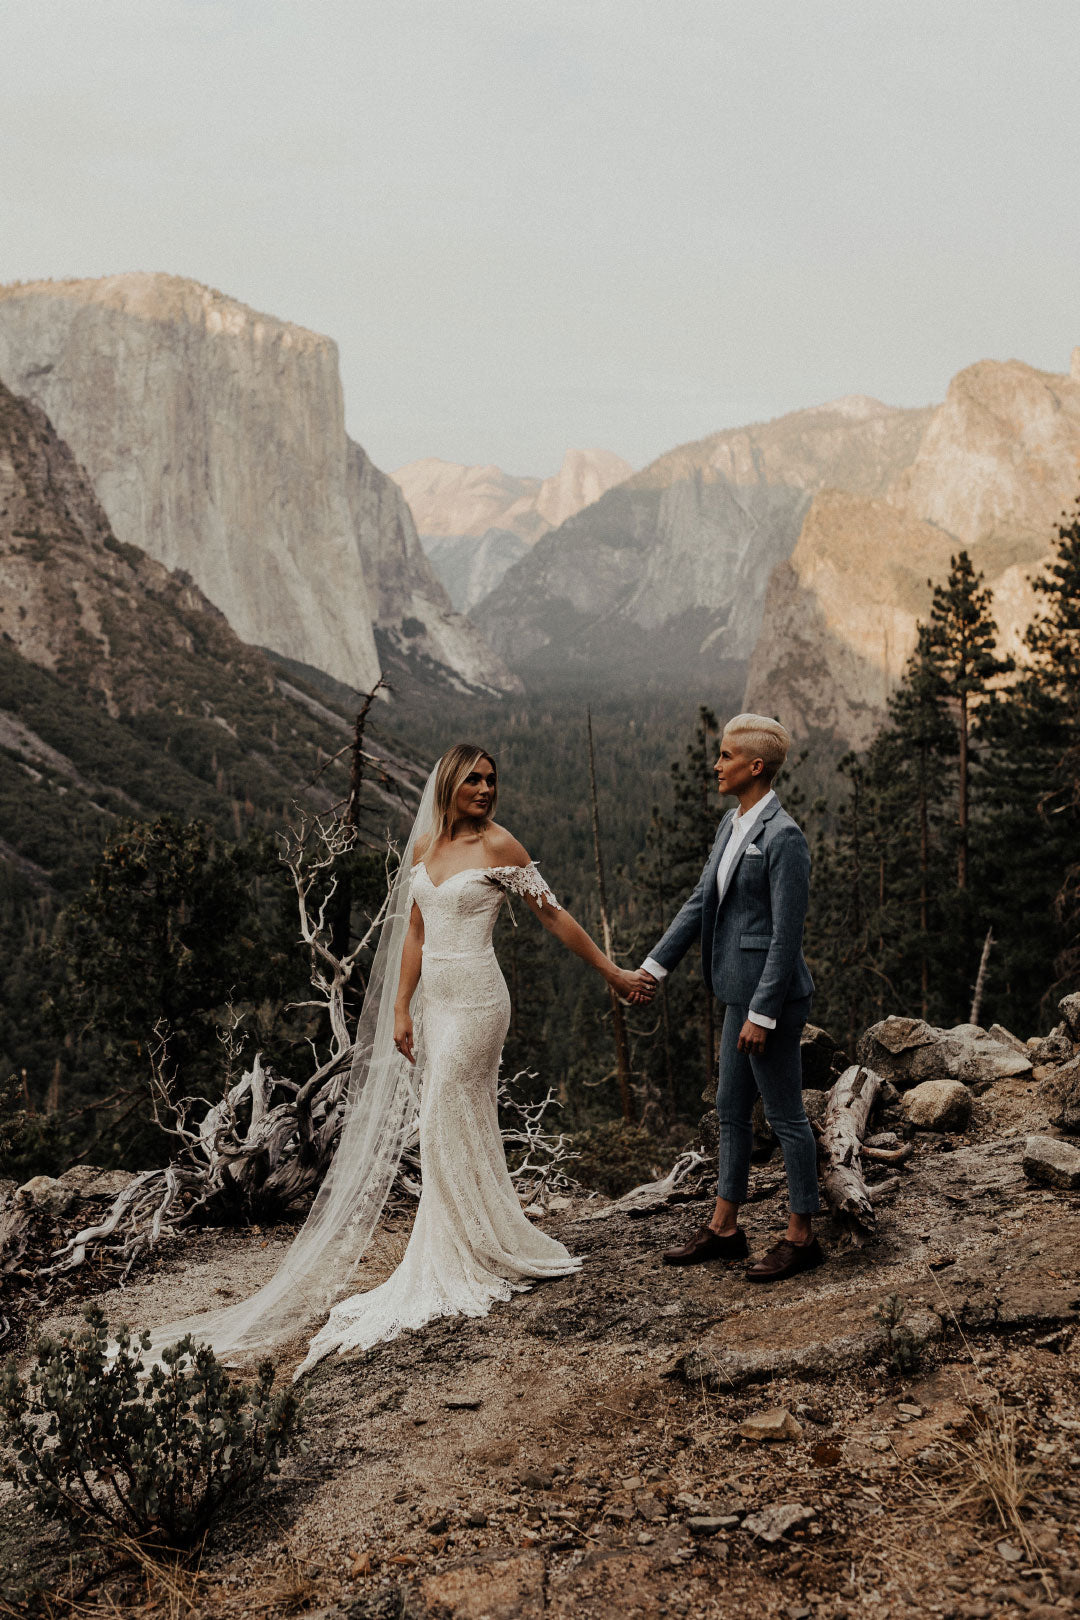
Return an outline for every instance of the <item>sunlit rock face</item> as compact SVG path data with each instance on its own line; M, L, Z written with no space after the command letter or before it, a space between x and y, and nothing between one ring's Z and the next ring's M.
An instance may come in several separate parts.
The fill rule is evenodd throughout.
M673 450L575 515L536 543L471 614L506 659L522 668L584 664L605 673L634 669L696 684L745 664L757 642L771 570L790 556L814 494L830 485L866 497L881 496L918 450L929 412L897 410L858 395L751 427L727 430Z
M1075 357L1070 375L1047 374L1018 362L982 362L961 372L951 383L944 403L932 413L915 457L891 482L883 498L853 501L830 489L814 498L790 558L773 571L766 595L761 632L752 657L745 696L746 706L780 715L798 735L831 734L860 746L868 741L885 715L886 703L915 647L917 624L929 616L933 582L945 580L952 557L965 547L992 590L1001 650L1017 656L1036 602L1029 580L1050 554L1059 518L1074 502L1080 468L1080 378Z
M399 468L393 475L405 494L429 558L448 591L454 607L466 613L495 588L505 573L540 537L632 475L634 469L618 455L604 449L568 450L559 471L546 479L511 476L495 466L463 466L428 457Z
M263 314L187 279L157 274L130 274L98 279L0 287L0 378L42 407L84 467L118 537L139 546L168 567L184 569L245 641L264 646L366 690L379 676L374 630L383 596L378 569L389 558L397 582L403 563L414 568L419 593L439 589L420 547L396 551L401 515L396 486L369 463L361 480L351 474L336 346L330 339ZM476 635L451 624L438 633L434 598L427 633L494 673L499 663Z

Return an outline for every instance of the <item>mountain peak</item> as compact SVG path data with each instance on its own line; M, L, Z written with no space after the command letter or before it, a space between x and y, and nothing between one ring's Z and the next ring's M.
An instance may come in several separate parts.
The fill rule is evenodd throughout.
M205 329L209 333L235 336L247 332L257 339L275 338L296 349L324 348L336 354L332 339L254 309L240 301L195 280L163 272L134 271L97 278L49 279L0 285L0 300L14 301L19 299L79 303L151 322L180 322Z

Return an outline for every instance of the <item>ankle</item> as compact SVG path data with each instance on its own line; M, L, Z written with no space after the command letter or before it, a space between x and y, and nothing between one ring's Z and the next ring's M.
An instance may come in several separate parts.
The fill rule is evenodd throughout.
M725 1237L736 1235L738 1229L737 1219L729 1218L718 1223L715 1217L710 1223L710 1229L716 1236Z

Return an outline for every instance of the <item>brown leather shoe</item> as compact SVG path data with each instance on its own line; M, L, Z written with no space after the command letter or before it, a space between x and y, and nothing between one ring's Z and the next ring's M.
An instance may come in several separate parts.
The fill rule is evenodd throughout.
M780 1240L759 1259L749 1266L746 1271L747 1280L755 1282L768 1282L777 1281L817 1267L824 1263L825 1256L816 1237L807 1245L796 1244L786 1239Z
M688 1265L716 1259L732 1260L745 1258L748 1254L747 1237L740 1227L734 1233L721 1236L704 1224L685 1245L665 1251L661 1257L665 1265Z

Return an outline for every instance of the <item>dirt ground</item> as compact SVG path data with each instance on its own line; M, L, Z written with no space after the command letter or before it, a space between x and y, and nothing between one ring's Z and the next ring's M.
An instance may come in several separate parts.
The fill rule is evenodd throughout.
M548 1211L544 1223L587 1261L581 1273L516 1297L481 1320L448 1320L367 1353L325 1361L308 1380L307 1454L295 1457L259 1502L217 1530L197 1570L173 1578L122 1570L55 1614L303 1615L356 1620L615 1620L624 1616L737 1617L1062 1615L1080 1608L1080 1422L1076 1353L1080 1315L1080 1196L1030 1184L1021 1167L1024 1135L1041 1127L1028 1082L1004 1081L979 1098L965 1136L918 1135L916 1156L879 1207L879 1237L867 1249L842 1251L824 1221L827 1267L768 1289L747 1284L739 1266L662 1267L659 1252L707 1217L706 1197L636 1219L584 1194ZM288 1234L206 1233L100 1302L111 1319L150 1323L246 1292L274 1268ZM71 1590L66 1543L6 1494L0 1501L4 1555L56 1591ZM781 1229L785 1200L779 1159L757 1167L744 1221L754 1253ZM1003 1522L979 1490L1000 1487L1009 1467L1027 1478L1022 1523ZM786 1438L760 1441L739 1434L746 1419L777 1408L792 1415ZM391 1220L364 1281L383 1275L405 1242L407 1219ZM302 1351L280 1358L285 1378Z

